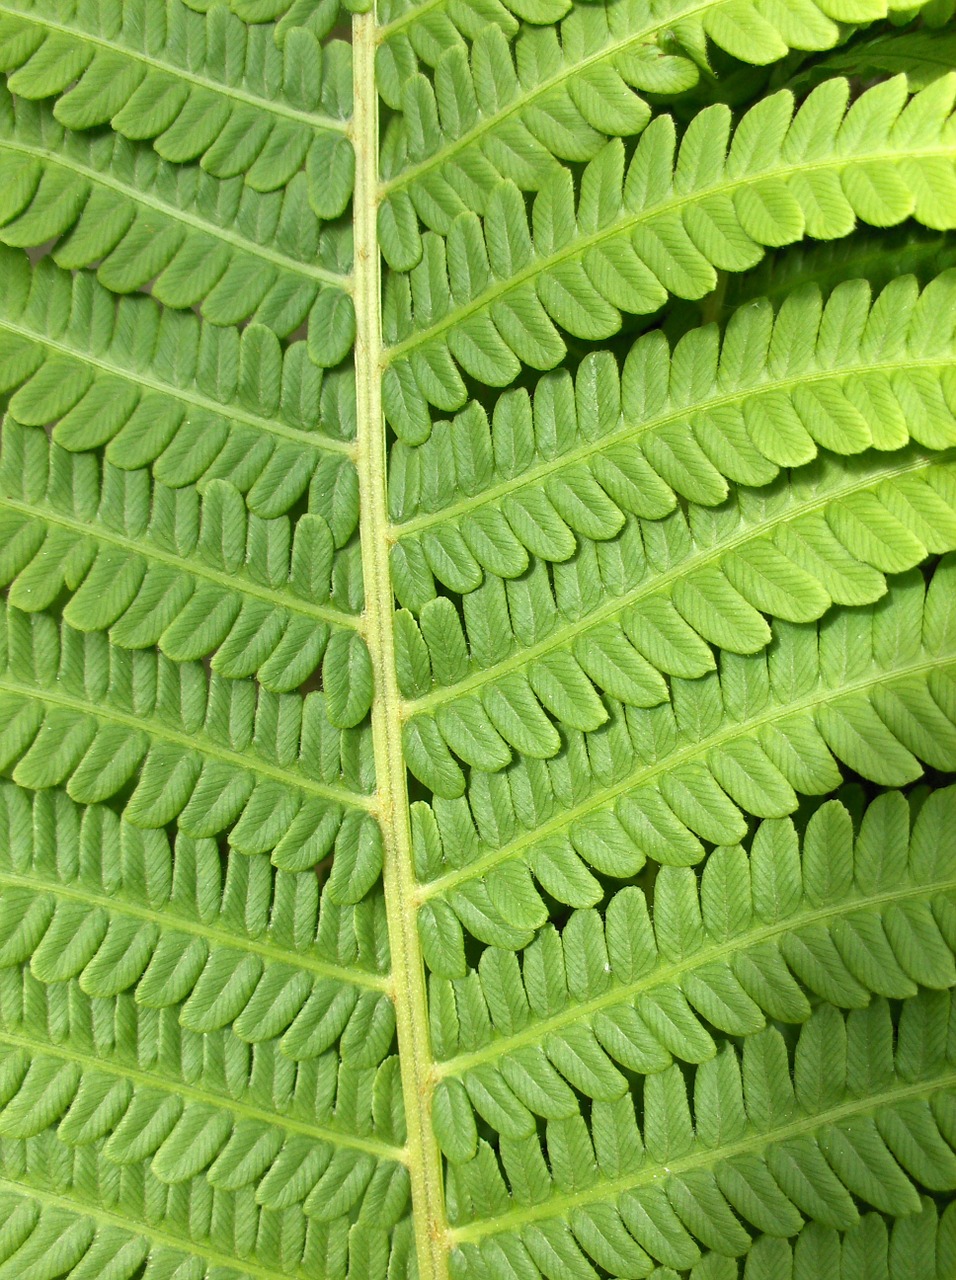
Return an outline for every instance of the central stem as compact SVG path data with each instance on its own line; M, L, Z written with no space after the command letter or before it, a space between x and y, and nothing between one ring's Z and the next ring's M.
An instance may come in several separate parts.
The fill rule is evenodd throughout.
M430 1043L426 984L416 917L417 886L413 869L406 773L401 741L400 694L396 673L393 628L394 607L388 560L387 457L381 394L382 354L380 257L377 242L378 159L378 102L374 70L377 33L374 11L353 19L354 116L353 135L356 157L354 204L354 299L356 318L357 463L360 492L360 528L365 594L366 636L374 674L375 697L371 714L376 772L376 808L384 843L384 882L402 1084L408 1132L408 1166L410 1174L419 1280L448 1280L448 1233L444 1208L441 1158L431 1122L431 1103L436 1078Z

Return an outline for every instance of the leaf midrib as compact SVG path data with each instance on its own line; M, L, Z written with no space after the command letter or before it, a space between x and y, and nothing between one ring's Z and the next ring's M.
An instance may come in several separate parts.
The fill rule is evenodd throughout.
M568 1025L586 1021L601 1010L631 1001L638 996L670 983L679 984L683 977L709 964L728 960L778 938L817 923L840 919L853 913L892 905L897 902L927 898L956 891L956 877L923 884L910 881L903 888L866 895L854 884L852 890L857 896L826 907L805 909L806 895L804 890L800 906L794 915L760 927L752 927L728 940L707 945L678 961L666 962L631 982L618 983L596 997L568 1006L560 1012L534 1022L520 1032L497 1038L482 1048L457 1055L442 1062L436 1068L440 1077L457 1076L476 1066L497 1060L522 1047L539 1044L547 1035Z
M395 657L394 598L388 558L385 554L387 525L387 446L381 383L381 258L378 245L376 188L378 179L379 105L375 85L376 24L374 0L370 12L353 17L354 128L356 160L354 215L356 341L357 467L360 489L360 529L366 605L366 639L375 694L371 714L376 781L375 811L383 838L382 874L392 971L399 1066L407 1133L407 1155L415 1252L420 1280L448 1280L447 1224L441 1155L431 1118L431 1095L434 1085L426 980L418 923L406 769L398 709L400 701Z
M789 1124L760 1132L751 1132L746 1138L711 1149L697 1150L688 1155L671 1160L666 1166L650 1163L638 1172L598 1183L579 1192L558 1194L539 1204L505 1212L492 1219L480 1219L463 1227L453 1228L449 1235L455 1243L478 1240L486 1236L516 1229L521 1225L544 1218L559 1216L574 1208L602 1200L608 1200L627 1190L650 1186L668 1176L677 1176L696 1169L707 1169L738 1156L757 1152L763 1149L816 1131L868 1112L876 1113L898 1104L956 1087L956 1070L912 1084L899 1084L897 1078L893 1086L862 1098L854 1099L812 1114L804 1112Z
M630 608L644 599L653 597L694 570L720 560L730 552L769 531L819 511L848 494L867 490L894 477L946 464L948 458L956 459L956 452L950 451L936 456L921 454L903 464L881 470L878 474L852 478L842 485L801 504L744 527L715 547L696 547L690 556L646 579L623 595L609 598L577 621L567 622L533 645L524 646L495 666L478 670L456 684L437 688L418 699L406 700L403 704L402 716L408 718L446 704L511 672L524 668L542 655L567 645L597 626Z
M689 743L666 759L649 766L642 766L611 786L600 788L584 801L495 850L420 887L417 900L421 903L464 882L479 878L494 866L513 857L525 848L566 829L576 820L605 807L620 796L654 781L661 775L740 736L753 737L759 729L779 719L815 709L820 705L839 700L877 685L891 684L906 677L956 666L956 659L951 655L927 656L923 651L920 661L907 663L888 671L878 670L874 663L866 676L834 688L825 685L821 670L817 671L817 688L813 694L786 704L774 703L772 687L768 695L769 709L743 722L734 722L702 741Z
M532 242L532 256L529 264L505 280L493 277L494 283L468 302L430 326L387 348L383 353L383 364L386 368L402 356L440 336L474 315L484 312L498 300L522 285L569 261L580 260L586 251L602 242L631 231L644 222L648 223L709 197L727 195L752 183L813 172L845 168L874 161L899 162L941 157L951 160L956 154L956 144L920 148L911 145L905 152L889 149L843 154L836 150L821 160L779 163L772 167L745 173L739 178L696 189L635 213L631 211L598 231L582 235L577 232L569 244L554 253L541 257L536 256ZM757 244L763 257L769 247Z
M0 3L0 12L18 19L113 53L119 51L132 61L215 94L228 98L252 107L266 115L280 116L306 125L313 129L321 128L342 132L348 130L348 122L321 114L313 114L273 100L260 97L229 84L217 81L147 54L128 45L105 39L97 34L53 19L33 11L25 12L9 4Z

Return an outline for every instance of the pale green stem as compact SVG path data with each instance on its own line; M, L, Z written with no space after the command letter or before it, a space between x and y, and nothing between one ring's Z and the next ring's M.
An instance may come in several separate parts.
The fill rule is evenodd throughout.
M377 32L374 12L353 19L354 110L353 137L357 157L354 208L354 295L356 318L357 461L361 508L360 528L366 601L366 636L376 683L372 719L377 788L376 809L384 841L384 879L403 1093L408 1130L407 1162L410 1174L419 1280L447 1280L448 1230L444 1208L441 1158L431 1122L431 1104L436 1075L430 1044L426 985L416 917L417 887L413 869L406 773L402 749L399 692L395 662L393 626L394 607L387 552L386 444L381 395L382 360L380 258L377 242L378 106L374 69Z

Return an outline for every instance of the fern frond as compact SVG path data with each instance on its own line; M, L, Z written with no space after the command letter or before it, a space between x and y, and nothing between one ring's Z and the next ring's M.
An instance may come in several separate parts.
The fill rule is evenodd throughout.
M0 1280L952 1280L956 1267L956 752L956 0L0 0Z
M230 846L247 854L270 853L276 865L294 871L316 864L334 846L338 852L333 891L343 902L356 901L373 886L382 867L379 827L366 812L375 774L367 729L335 729L329 718L337 710L335 698L313 692L306 699L270 693L248 682L205 672L198 661L173 661L150 650L132 652L111 646L103 632L83 633L42 613L28 614L6 604L3 613L0 689L2 700L2 764L18 784L33 790L63 785L77 802L94 803L120 796L127 819L144 828L162 828L176 820L180 830L198 838L229 831Z
M856 834L850 812L835 799L816 810L800 840L790 819L764 820L745 844L715 848L700 878L688 867L662 867L654 882L653 902L637 887L624 888L610 899L603 918L593 909L575 911L559 933L549 924L520 957L493 947L483 953L474 975L446 973L431 963L435 1005L463 1011L442 1026L440 1108L449 1115L463 1083L476 1115L497 1129L494 1107L505 1107L512 1125L528 1111L547 1120L575 1114L579 1104L566 1085L581 1091L583 1078L565 1051L568 1045L588 1046L594 1072L612 1078L619 1069L648 1075L667 1068L674 1059L695 1064L711 1060L718 1052L720 1034L739 1038L759 1031L769 1022L804 1023L820 1000L844 1009L865 1008L874 994L897 1001L917 995L917 985L945 991L955 979L953 909L956 904L956 794L940 790L913 816L900 792L885 793L871 804Z
M55 115L71 131L107 124L128 139L151 141L160 157L178 163L196 160L218 179L239 175L256 191L280 189L305 164L309 171L309 198L318 215L332 218L344 211L351 192L355 160L344 130L351 108L352 80L349 46L337 41L322 47L303 27L291 30L280 50L265 27L247 27L221 6L202 16L178 0L132 0L113 10L71 1L66 5L43 0L8 0L0 11L0 64L12 92L26 99L56 98Z
M152 464L156 479L175 488L219 478L231 479L244 491L250 510L266 518L281 515L300 499L319 469L348 467L349 438L354 429L354 412L334 375L323 396L322 375L307 357L305 342L282 350L272 331L252 324L243 331L201 324L194 315L165 311L141 295L116 301L89 273L66 273L46 264L30 271L25 255L9 253L1 258L7 286L0 307L0 388L11 395L10 412L23 426L52 426L55 444L70 452L85 452L105 444L110 462L129 472ZM321 433L317 431L322 407L329 406Z
M212 669L231 677L255 676L271 693L284 694L299 688L321 664L332 635L359 625L353 611L361 606L361 585L349 580L354 558L347 549L337 551L329 523L319 515L301 515L294 527L286 516L267 520L247 513L239 490L224 480L210 480L201 499L193 487L178 489L151 483L143 470L127 471L64 453L39 430L20 427L8 417L0 458L0 525L3 543L0 577L12 605L35 613L65 590L71 595L63 611L67 621L81 631L109 631L113 643L129 650L157 647L174 661L212 656Z
M319 898L315 876L271 872L266 862L239 858L223 880L215 842L178 836L174 855L163 832L142 833L99 805L80 810L57 791L37 795L31 806L23 791L7 784L2 793L3 828L12 835L0 873L5 920L0 947L4 1005L0 1037L6 1056L0 1130L5 1138L29 1138L59 1121L59 1140L73 1149L95 1146L119 1166L154 1153L153 1172L170 1185L192 1178L220 1157L209 1175L211 1186L230 1193L255 1184L278 1162L254 1204L268 1205L284 1185L287 1205L301 1202L333 1159L335 1147L394 1159L403 1138L394 1105L381 1098L373 1117L362 1112L363 1092L394 1090L394 1064L385 1065L393 1034L392 1009L379 974L388 957L379 900L344 909ZM29 825L78 842L79 857L71 864L57 861ZM66 1014L71 1029L68 1042L30 1022L30 1010L46 1004L50 1029ZM314 1180L289 1200L287 1182L310 1148ZM130 1047L118 1043L108 1030L111 1018L140 1027ZM173 1127L194 1128L201 1119L208 1145L194 1150ZM27 1073L25 1048L35 1051ZM309 1212L322 1213L320 1195Z
M138 1188L89 1156L64 1161L56 1146L38 1139L0 1154L0 1173L13 1186L22 1183L21 1168L55 1162L68 1193L25 1202L13 1192L4 1192L1 1211L9 1230L11 1267L52 1264L62 1255L76 1266L69 1274L79 1280L108 1275L134 1277L147 1255L143 1276L158 1280L179 1274L218 1280L273 1280L276 1265L298 1280L319 1274L342 1277L354 1260L357 1273L375 1274L366 1268L389 1264L388 1235L373 1224L374 1212L350 1228L346 1218L330 1224L311 1220L304 1229L284 1212L250 1209L251 1196L216 1196L199 1181L171 1192L151 1178ZM403 1223L398 1225L391 1245L397 1275L414 1266L413 1237ZM135 1235L121 1224L144 1219L144 1233ZM76 1186L78 1205L70 1198ZM85 1243L95 1229L92 1247ZM109 1272L101 1270L108 1258Z
M791 1078L785 1041L773 1028L748 1036L739 1054L730 1044L693 1074L694 1128L685 1080L676 1065L645 1080L641 1131L625 1087L593 1100L590 1131L582 1117L547 1121L543 1145L534 1131L502 1141L502 1171L483 1142L474 1157L450 1166L449 1198L459 1250L456 1276L486 1280L505 1259L528 1262L546 1275L563 1263L566 1275L594 1277L590 1259L613 1274L650 1274L655 1261L684 1270L695 1266L704 1247L734 1258L750 1251L753 1227L780 1238L798 1234L805 1216L834 1231L860 1228L859 1201L903 1218L920 1211L919 1187L951 1192L956 1182L950 1097L955 1067L944 1047L951 1002L948 994L927 993L907 1002L897 1024L882 999L845 1017L823 1005L800 1031ZM852 1063L868 1062L868 1078L854 1081Z
M779 1274L810 1278L815 1275L838 1274L846 1280L868 1280L876 1272L888 1280L904 1280L915 1272L944 1280L956 1254L956 1214L950 1205L941 1212L932 1196L921 1195L919 1212L891 1221L874 1212L862 1213L859 1225L843 1233L811 1221L792 1242L772 1236L759 1236L745 1258L748 1280L770 1280ZM692 1280L737 1280L737 1261L708 1252L691 1274Z
M275 22L274 38L280 48L289 31L296 28L304 28L311 32L317 39L321 39L333 30L341 15L339 0L229 0L229 7L234 14L245 22L258 24ZM189 8L199 13L207 13L218 0L183 0Z
M782 57L790 50L827 50L846 38L841 23L867 24L884 18L898 6L879 2L844 5L808 0L782 5L769 0L697 0L629 0L624 4L599 4L576 10L568 0L469 0L447 8L429 0L390 0L379 15L383 40L376 67L379 91L389 106L408 115L408 132L414 134L418 118L414 97L429 93L416 83L410 105L405 89L421 63L433 70L436 84L453 75L467 99L469 79L480 87L480 72L458 70L463 58L487 41L500 50L493 73L499 84L499 100L481 101L479 111L487 119L498 112L517 118L500 130L501 140L519 156L526 147L541 157L550 148L562 156L561 144L575 135L587 144L589 131L618 133L611 122L615 113L648 112L637 93L674 94L696 84L702 72L709 73L707 42L749 64L766 64ZM480 151L493 164L502 157L501 147L492 144ZM448 142L458 141L461 134L441 120ZM909 3L903 13L908 17L930 6ZM501 36L512 42L513 50L501 45ZM486 53L477 53L479 66Z
M948 465L913 454L880 465L839 466L831 454L899 449L910 431L931 447L944 448L955 440L949 403L951 277L941 276L918 297L912 279L893 282L869 311L869 291L863 282L840 284L825 307L813 291L793 294L774 321L767 305L751 304L732 317L720 348L713 326L688 332L667 363L667 346L656 332L633 347L620 382L611 359L586 359L573 386L569 376L543 378L532 402L524 391L501 398L492 424L475 405L416 450L395 446L389 485L395 514L412 518L393 526L392 585L407 610L397 634L398 676L407 699L406 754L413 772L442 796L458 795L464 783L447 750L484 769L507 762L510 748L536 756L554 756L561 742L541 707L568 730L595 730L608 716L594 689L637 707L654 706L668 696L659 674L698 677L714 667L706 641L735 652L756 652L771 640L761 613L803 623L820 617L831 603L864 604L883 594L885 572L901 572L933 551L952 550L954 533ZM822 444L832 456L772 486L778 467L807 463ZM438 591L463 592L464 627ZM746 499L727 502L728 481L749 486ZM693 505L672 515L676 494ZM724 505L712 516L698 504ZM549 577L540 561L556 562Z
M407 1197L407 1179L397 1163L404 1138L392 1042L392 1003L383 990L388 953L381 899L371 895L355 906L337 906L327 889L321 901L314 873L273 872L265 860L235 858L224 875L215 841L178 834L174 850L163 830L140 830L100 805L77 806L58 790L28 793L8 782L0 788L0 897L3 924L0 930L0 1074L3 1080L0 1126L6 1160L33 1147L64 1169L79 1161L77 1184L60 1186L71 1208L100 1209L90 1189L123 1175L144 1190L134 1163L149 1155L153 1197L168 1187L221 1202L207 1237L192 1218L164 1222L160 1240L203 1257L203 1244L228 1252L234 1214L251 1215L252 1239L275 1217L294 1238L367 1202L365 1215L400 1216ZM108 1199L119 1220L138 1214L129 1197L123 1207ZM133 1030L129 1042L116 1037L120 1026ZM76 856L66 860L55 851L70 847Z
M456 216L470 209L486 215L495 186L504 179L534 192L561 173L560 161L582 162L593 159L606 137L632 137L645 129L652 113L641 92L660 100L695 87L703 72L709 79L707 40L748 63L770 63L793 49L824 50L844 40L845 32L824 4L657 3L634 0L626 4L573 7L558 29L525 25L516 36L499 5L494 18L484 5L485 25L467 25L468 5L440 15L420 5L389 21L376 66L381 95L398 112L386 136L382 160L387 198L378 213L382 251L391 266L406 271L422 254L415 219L446 235ZM867 22L885 15L877 4L852 16ZM434 67L431 79L416 70L420 59ZM925 87L935 76L912 80L913 89ZM836 58L834 73L853 73ZM901 65L886 65L887 73L906 69ZM453 30L456 19L463 25L461 37ZM933 60L945 65L945 50Z
M493 186L507 178L525 190L536 190L560 172L559 160L592 160L607 136L639 134L650 120L650 109L632 89L650 89L659 93L677 93L695 83L700 72L691 58L653 48L670 18L649 12L645 4L637 15L625 14L620 6L574 9L559 33L527 26L510 46L506 29L492 22L482 27L469 48L462 40L451 44L436 61L433 83L418 71L416 51L406 34L387 39L377 59L382 94L400 111L386 139L383 156L387 198L378 215L384 254L392 267L409 269L422 254L416 219L445 234L456 216L470 208L485 214Z
M903 572L923 558L930 543L937 552L956 549L956 493L952 463L909 452L884 464L816 465L787 484L726 503L716 516L697 506L656 521L630 521L614 543L587 545L549 577L540 561L513 582L503 584L490 577L464 600L464 626L440 595L422 604L418 620L403 612L397 640L398 669L407 700L404 709L407 762L414 774L445 799L461 794L465 782L449 751L471 766L490 770L506 765L512 754L549 759L564 747L567 734L598 730L612 718L603 697L633 709L655 707L672 696L664 677L693 681L715 670L712 644L726 653L757 654L772 642L768 618L807 623L821 617L833 602L855 607L877 601L886 592L886 575Z
M53 1202L69 1215L90 1215L99 1226L120 1227L113 1239L114 1248L131 1239L123 1224L143 1219L145 1241L158 1246L161 1263L174 1268L164 1274L272 1277L275 1273L278 1240L283 1238L287 1272L303 1278L322 1264L325 1249L346 1254L352 1213L361 1218L357 1235L369 1230L380 1247L409 1193L403 1166L355 1146L322 1144L290 1125L287 1137L280 1127L262 1128L235 1103L236 1114L217 1113L200 1100L170 1107L147 1086L133 1091L124 1119L111 1139L75 1148L60 1140L53 1128L4 1142L2 1172L5 1181L30 1190L43 1202L41 1167L58 1169L59 1193ZM61 1093L72 1090L81 1106L90 1107L88 1076L77 1087L66 1063L54 1079ZM190 1176L189 1169L217 1161L222 1171L215 1186L201 1173ZM10 1077L23 1072L23 1053L12 1052L4 1064ZM264 1203L256 1200L255 1171L272 1152L261 1184ZM144 1172L135 1175L138 1150L155 1151ZM225 1269L230 1258L241 1265L246 1257L248 1270ZM43 1064L52 1076L54 1063L37 1058L33 1070ZM71 1263L78 1264L86 1249L80 1248ZM230 1187L232 1173L239 1185ZM31 1086L28 1075L22 1093Z
M265 859L238 857L223 867L215 839L178 834L172 842L164 829L136 827L104 805L81 806L56 787L29 793L6 779L0 785L0 828L3 832L0 881L9 909L3 913L1 951L5 968L27 962L48 929L58 904L85 905L94 917L110 919L107 933L139 935L139 944L119 954L114 942L96 941L96 930L84 940L91 957L70 974L90 996L112 996L135 988L160 947L167 955L188 953L191 958L182 973L197 970L212 950L228 948L256 958L266 970L288 962L317 980L329 978L381 990L388 970L388 945L381 897L372 893L356 905L334 902L312 871L273 870ZM156 961L151 984L176 983L175 967ZM45 950L52 964L62 960L52 940ZM243 1021L252 1027L259 1000ZM57 856L59 842L72 853L68 859ZM186 983L187 995L196 978Z
M733 483L759 488L773 482L781 468L805 465L822 449L842 455L899 449L911 439L936 450L956 444L950 385L956 348L956 275L942 273L919 294L914 279L898 275L872 304L867 282L842 280L825 303L814 289L793 290L775 314L767 301L756 299L732 313L722 336L710 325L688 331L671 351L659 329L647 334L630 349L621 375L608 352L585 357L573 382L567 372L541 378L532 399L525 391L504 393L490 419L474 402L450 423L438 423L427 441L417 448L396 444L390 460L396 591L402 602L430 595L422 559L445 586L462 592L481 570L511 579L525 570L528 554L561 563L585 540L607 541L618 535L628 514L658 520L681 499L708 506L723 503ZM480 568L468 566L468 552Z
M549 763L525 756L498 774L473 772L466 796L434 802L420 817L416 865L425 901L435 900L451 946L462 928L486 944L521 948L548 916L540 893L573 907L589 907L603 899L603 881L631 879L648 860L667 865L693 865L705 858L704 844L736 844L746 832L745 815L782 817L797 809L797 796L825 794L841 784L839 761L867 779L885 786L900 786L921 776L923 763L950 770L956 749L952 687L952 578L956 563L945 557L926 595L918 572L903 577L882 603L806 626L777 622L775 645L768 655L721 654L718 671L697 679L670 679L671 702L648 709L625 708L606 698L609 720L591 733L565 730L562 751ZM477 700L444 723L460 749L483 754L482 765L495 767L487 744L492 722Z
M498 182L482 226L474 214L459 214L446 240L427 235L423 261L406 277L392 275L386 303L384 338L390 344L382 387L385 416L400 439L418 445L430 434L429 402L444 411L461 408L468 396L459 369L489 386L513 383L522 364L548 370L563 359L567 346L556 325L579 339L604 339L619 331L623 313L653 313L669 296L698 299L714 288L717 268L739 271L758 263L766 246L792 243L806 234L826 240L848 235L858 219L879 226L893 225L910 216L929 228L951 226L956 199L952 113L956 75L908 99L902 76L866 91L847 109L848 84L833 79L813 92L796 112L787 92L767 98L744 117L730 141L730 111L718 105L699 114L685 134L675 160L675 126L663 115L644 133L626 170L623 143L611 141L586 168L577 204L568 170L535 198L531 232L520 193L514 183Z
M99 992L102 972L123 945L143 949L143 929L133 936L119 915L112 919L96 954L90 927L66 949L63 944L80 913L74 904L73 916L58 905L44 937L64 950L60 966L49 964L50 948L41 940L34 967L56 980L13 967L4 976L4 992L12 1007L0 1029L6 1079L0 1129L4 1137L28 1138L62 1120L62 1139L70 1146L107 1143L106 1155L120 1165L151 1156L160 1181L175 1184L206 1170L241 1125L232 1149L211 1176L237 1189L267 1176L283 1145L297 1134L300 1162L312 1140L315 1183L338 1147L386 1158L401 1158L387 1107L381 1115L387 1138L375 1134L371 1115L335 1116L330 1095L338 1088L344 1096L369 1087L390 1045L395 1028L389 999L382 991L324 979L309 981L301 969L265 965L229 947L198 954L171 930L161 939L132 995ZM129 1019L144 1037L157 1025L166 1048L151 1061L113 1050L98 1025L93 1000L101 1001L99 1017L114 1003L113 1016ZM179 1116L190 1117L202 1116L215 1131L215 1147L193 1153L183 1149L183 1136L167 1138ZM50 1020L62 1017L66 1006L75 1029L68 1045L22 1024L31 1004L47 1007ZM285 1107L270 1105L262 1085L271 1079L286 1094ZM210 1068L191 1079L190 1057L205 1049ZM238 1178L235 1165L248 1151L251 1137L261 1149ZM270 1206L281 1174L277 1168L260 1200ZM60 1076L57 1094L38 1106L53 1074ZM79 964L82 974L79 985L61 974ZM38 1054L27 1074L24 1048ZM14 1012L17 987L22 987L20 1017ZM279 1054L274 1027L287 1048ZM95 955L82 967L91 947Z
M348 240L318 221L307 202L305 178L299 175L281 192L259 194L236 179L224 180L162 162L154 153L120 138L91 137L65 131L42 105L12 100L0 89L0 241L19 247L36 247L56 240L51 257L69 271L95 265L100 282L114 293L130 293L149 284L151 293L168 307L199 307L204 318L215 324L230 325L252 320L286 338L312 314L317 321L330 310L345 307L352 250Z
M12 835L1 872L5 918L0 959L6 1004L0 1034L7 1056L1 1133L25 1139L59 1120L59 1138L71 1148L107 1145L106 1158L122 1165L160 1149L178 1120L203 1118L216 1132L216 1144L194 1154L170 1136L166 1147L177 1150L177 1167L158 1154L152 1168L171 1185L201 1172L223 1151L209 1177L212 1186L231 1193L255 1183L280 1161L255 1204L269 1204L280 1186L311 1147L314 1183L329 1164L335 1145L388 1157L401 1142L393 1107L383 1098L372 1119L360 1107L364 1091L394 1089L394 1066L383 1066L391 1041L391 1004L377 975L388 960L380 902L371 897L355 908L338 908L325 896L321 909L314 875L272 872L262 860L237 859L223 880L215 842L178 836L174 857L163 832L139 832L99 805L80 810L58 792L39 793L30 806L23 791L7 784L2 795L3 828ZM30 1009L46 1003L51 1028L69 1007L70 1039L65 1048L56 1034L42 1035L27 1021ZM58 862L31 829L78 840L79 858L71 864ZM113 1018L140 1025L132 1051L108 1035L108 1006ZM62 1085L43 1110L34 1081L48 1081L54 1073ZM19 1066L25 1046L40 1052L29 1075ZM158 1053L149 1047L154 1029L162 1031ZM304 1200L312 1184L287 1203Z

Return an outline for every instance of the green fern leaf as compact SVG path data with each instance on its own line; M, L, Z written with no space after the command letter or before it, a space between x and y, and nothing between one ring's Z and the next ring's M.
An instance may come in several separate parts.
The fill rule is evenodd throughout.
M17 247L33 247L57 237L54 260L68 270L96 265L99 279L111 291L129 294L151 281L154 296L171 308L197 307L214 324L235 325L254 317L284 339L302 323L323 292L339 292L351 265L349 247L312 215L301 173L280 192L261 194L243 185L241 178L220 181L196 169L184 171L114 135L107 143L110 154L104 155L103 139L64 130L42 106L11 99L4 89L0 130L0 164L9 183L0 206L0 240Z
M124 138L152 141L160 156L178 163L197 160L218 179L241 175L257 191L280 189L307 161L316 174L310 186L319 216L335 216L344 209L351 191L351 151L341 132L350 107L351 83L347 46L333 42L323 52L302 28L279 49L266 28L245 26L222 9L212 9L205 18L176 3L157 10L143 1L110 17L79 3L64 11L38 2L8 7L4 14L0 60L11 91L25 99L57 98L56 117L71 131L109 123Z
M951 0L636 0L588 5L569 0L143 0L9 0L0 24L0 1280L910 1280L949 1280L956 1266L953 992L956 987L956 341L953 11Z

